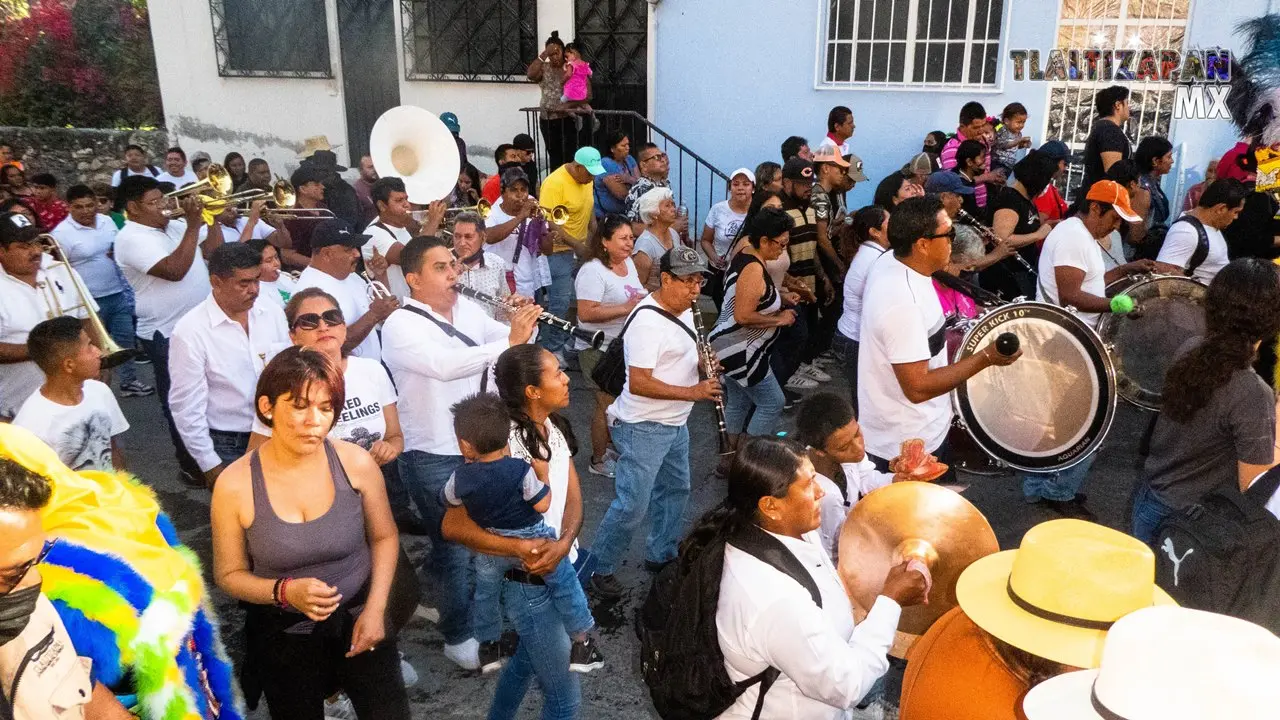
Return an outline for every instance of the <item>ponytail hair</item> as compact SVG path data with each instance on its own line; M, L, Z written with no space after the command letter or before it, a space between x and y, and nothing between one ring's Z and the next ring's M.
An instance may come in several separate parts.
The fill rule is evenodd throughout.
M869 205L858 210L852 216L852 229L858 245L872 241L871 230L877 230L883 227L885 219L890 214L886 209L878 205Z
M1209 286L1205 302L1206 335L1201 343L1173 363L1167 372L1163 396L1163 412L1176 422L1187 422L1208 403L1214 393L1228 382L1236 371L1250 368L1255 356L1255 344L1268 341L1280 331L1280 271L1271 263L1255 258L1242 258L1231 262L1219 272Z

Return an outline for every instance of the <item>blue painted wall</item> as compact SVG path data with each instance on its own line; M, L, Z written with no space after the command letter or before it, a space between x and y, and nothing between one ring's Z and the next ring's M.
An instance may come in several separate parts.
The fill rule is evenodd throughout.
M806 136L815 145L825 134L827 110L843 103L854 110L857 128L851 143L872 181L859 184L849 200L854 207L870 202L875 183L919 151L926 132L936 129L954 132L960 106L973 98L983 103L989 114L997 114L1008 102L1021 101L1030 111L1028 130L1038 145L1043 137L1048 88L1044 83L1014 81L1008 51L1015 48L1049 48L1055 45L1059 0L1009 0L1002 46L1002 83L998 91L815 89L815 73L822 0L663 0L654 7L656 64L653 121L723 170L779 159L780 142L791 134ZM1240 20L1265 10L1266 3L1256 0L1195 0L1189 30L1191 46L1235 46L1232 30ZM1186 163L1202 169L1208 155L1225 151L1235 140L1235 128L1225 121L1179 121L1173 126L1173 144L1187 143Z

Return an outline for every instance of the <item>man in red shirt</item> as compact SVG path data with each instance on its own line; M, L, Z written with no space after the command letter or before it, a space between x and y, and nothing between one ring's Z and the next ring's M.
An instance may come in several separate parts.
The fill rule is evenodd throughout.
M1039 214L1042 222L1053 226L1068 217L1068 205L1052 181L1040 195L1034 199L1033 203ZM1058 168L1054 175L1056 181L1065 171L1067 165L1071 158L1071 153L1066 144L1060 141L1055 140L1044 143L1037 151L1053 158L1058 161Z
M68 205L57 196L57 179L52 174L42 173L34 176L30 182L33 193L28 199L38 217L41 227L50 231L69 215Z
M524 153L512 144L505 143L498 146L494 154L494 158L497 165L498 171L490 176L482 188L481 195L485 200L491 204L497 203L501 196L500 177L507 169L521 167L523 161Z

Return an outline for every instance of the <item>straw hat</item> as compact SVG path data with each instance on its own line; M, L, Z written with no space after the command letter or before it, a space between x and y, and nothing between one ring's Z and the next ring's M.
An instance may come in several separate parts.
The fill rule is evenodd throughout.
M332 151L342 145L331 145L326 135L318 135L305 138L303 142L303 148L298 155L299 158L308 158L317 151Z
M1280 639L1260 626L1237 618L1171 606L1141 609L1117 621L1107 636L1100 669L1067 673L1044 682L1029 691L1022 706L1028 720L1185 720L1227 719L1234 720L1259 720L1276 717L1280 709Z
M1001 552L977 560L962 573L955 589L959 605L975 624L998 639L1040 657L1079 668L1098 668L1106 635L1112 623L1131 612L1156 604L1171 605L1175 602L1154 584L1155 565L1152 551L1137 539L1097 524L1073 519L1063 519L1041 523L1027 532L1017 550Z

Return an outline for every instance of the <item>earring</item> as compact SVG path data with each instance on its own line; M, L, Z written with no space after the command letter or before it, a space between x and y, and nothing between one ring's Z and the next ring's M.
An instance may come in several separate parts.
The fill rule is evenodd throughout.
M265 415L265 416L268 421L272 420L272 415L269 414Z

